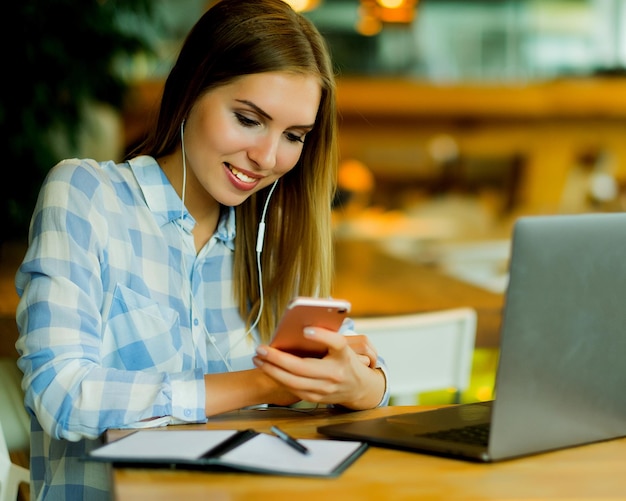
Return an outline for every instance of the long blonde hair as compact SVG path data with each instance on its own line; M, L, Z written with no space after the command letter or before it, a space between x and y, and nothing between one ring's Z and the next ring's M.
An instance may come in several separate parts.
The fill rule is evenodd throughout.
M197 100L206 92L244 75L277 71L312 74L319 78L322 91L314 129L307 134L302 154L295 167L280 179L267 209L265 239L261 260L264 295L263 309L258 328L262 340L267 341L274 330L279 316L294 295L329 296L331 291L333 268L331 206L336 187L337 167L337 131L335 82L330 56L324 39L312 23L292 10L283 0L221 0L206 11L187 36L176 63L166 81L156 125L136 152L158 157L173 152L179 144L179 126ZM250 197L235 209L237 228L233 269L234 291L241 315L250 325L256 317L261 303L258 283L256 243L258 226L269 187Z

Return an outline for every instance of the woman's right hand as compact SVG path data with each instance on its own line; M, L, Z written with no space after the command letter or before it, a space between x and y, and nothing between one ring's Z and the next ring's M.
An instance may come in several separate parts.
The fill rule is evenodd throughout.
M205 388L205 412L207 417L251 406L263 404L271 404L281 406L287 406L298 402L302 400L276 380L259 369L252 369L243 371L211 374L204 374Z

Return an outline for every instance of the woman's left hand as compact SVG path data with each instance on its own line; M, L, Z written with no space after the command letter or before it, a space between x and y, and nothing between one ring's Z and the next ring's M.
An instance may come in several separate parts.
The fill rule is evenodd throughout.
M376 368L377 352L366 336L360 335L347 335L321 328L308 328L304 331L306 336L326 345L329 352L322 358L302 358L264 345L257 347L257 356L253 359L256 366L303 400L314 403L339 404L352 409L366 409L375 407L381 400L385 390L385 378L381 370Z

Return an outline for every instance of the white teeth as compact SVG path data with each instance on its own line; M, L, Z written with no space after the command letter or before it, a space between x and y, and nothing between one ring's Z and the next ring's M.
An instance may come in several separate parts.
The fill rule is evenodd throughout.
M230 166L230 169L233 174L239 179L245 182L250 183L254 182L257 180L254 178L250 177L234 168L234 167Z

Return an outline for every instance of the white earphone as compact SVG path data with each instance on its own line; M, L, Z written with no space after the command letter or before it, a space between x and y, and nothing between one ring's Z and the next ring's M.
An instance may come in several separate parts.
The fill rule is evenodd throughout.
M246 331L241 338L231 345L228 353L224 356L218 347L214 337L208 331L202 320L202 326L209 340L218 353L228 370L232 372L232 368L228 362L227 357L233 349L255 329L261 317L264 305L264 295L262 275L261 255L264 243L265 227L265 219L270 200L277 185L279 180L277 178L272 185L265 201L258 228L256 247L257 266L259 286L259 296L260 300L259 309L255 320ZM187 176L185 145L184 140L184 130L185 120L182 120L180 128L181 147L183 170L183 177L181 193L181 211L180 220L182 221L184 217L184 213L186 189L186 174ZM186 269L181 245L181 268L186 276ZM189 294L190 300L193 305L194 299L190 289ZM184 301L186 294L181 290L181 294Z

